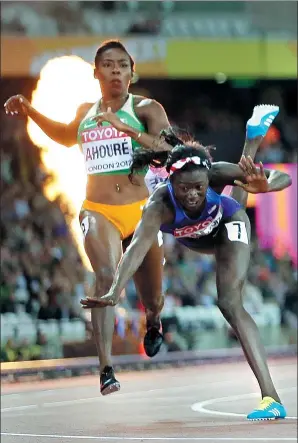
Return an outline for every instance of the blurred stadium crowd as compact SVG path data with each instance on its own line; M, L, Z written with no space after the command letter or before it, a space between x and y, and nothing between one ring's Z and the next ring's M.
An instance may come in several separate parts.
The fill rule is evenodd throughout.
M201 2L187 1L140 1L130 0L128 1L93 1L49 2L37 1L33 2L13 1L3 3L1 12L2 32L6 34L34 36L51 36L72 34L81 35L96 35L100 34L113 35L116 31L118 36L133 35L139 34L165 37L196 36L231 36L235 37L260 35L265 32L277 36L296 36L297 30L297 24L293 18L297 13L297 6L295 2L288 2L286 7L279 2L270 2L270 14L268 14L268 5L264 2L236 1L205 1Z
M88 335L88 321L81 312L79 301L87 289L88 275L67 226L69 209L61 196L53 202L47 200L43 192L44 184L51 179L41 161L39 148L35 147L28 137L24 121L12 119L3 113L3 132L1 142L1 282L1 361L9 361L58 357L63 355L63 343L72 341L83 342ZM223 324L216 306L216 294L214 261L212 257L194 254L174 243L171 238L165 237L166 262L164 277L164 290L166 294L164 325L166 336L165 350L191 349L200 345L195 342L199 330L215 329ZM251 265L245 295L245 307L259 317L260 322L277 325L281 323L296 328L298 307L295 295L297 276L289 257L277 261L270 251L260 251L256 237L253 243ZM232 143L231 134L238 134L243 139L245 118L229 109L229 104L225 103L225 110L216 107L216 97L200 95L192 102L184 97L184 103L180 103L179 114L174 106L167 109L171 120L184 128L185 123L201 140L211 143L218 136L223 144ZM264 141L258 156L264 162L296 161L294 150L297 135L294 129L294 116L285 114L278 127L274 126ZM127 297L122 304L128 313L134 310L142 310L137 298L133 284L127 286ZM193 322L179 321L179 312L185 311L191 306ZM279 95L279 104L286 109ZM269 93L279 94L276 89Z

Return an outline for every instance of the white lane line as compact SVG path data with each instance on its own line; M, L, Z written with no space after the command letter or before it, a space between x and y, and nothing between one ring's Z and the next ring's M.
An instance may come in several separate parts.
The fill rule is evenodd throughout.
M252 393L250 394L245 394L223 397L219 398L215 398L196 403L191 406L191 409L196 412L199 412L212 415L224 416L237 417L246 417L247 414L238 413L226 411L222 411L210 409L204 407L216 403L234 401L240 400L248 398L260 397L260 393ZM292 387L290 388L279 389L279 391L285 392L290 391L296 390L296 387ZM297 420L297 416L288 416L287 419Z
M1 412L4 412L12 410L18 411L19 410L31 409L35 409L39 406L35 404L30 404L32 405L27 405L19 406L4 408L1 409Z
M45 389L34 391L36 390L28 390L22 391L15 393L4 392L6 386L3 386L1 396L1 398L26 397L29 395L32 396L38 396L47 395L55 393L65 393L65 391L73 391L74 386L70 386L65 387L61 386L53 389ZM274 376L276 381L283 380L284 376L284 370L291 369L294 363L291 358L288 364L284 363L284 364L278 366L279 373ZM85 390L87 388L94 389L95 385L85 385L81 384L83 385L75 386L76 391L81 389ZM271 361L271 365L274 371L276 367L275 361ZM283 374L283 377L279 377L280 370ZM297 373L297 365L295 360L295 370ZM172 374L173 370L170 370L171 374ZM165 370L168 371L168 369Z
M279 442L286 441L297 441L296 438L286 437L282 438L280 437L276 438L264 437L266 438L250 437L184 437L139 437L105 436L94 436L74 435L70 436L66 435L27 434L21 433L1 433L1 436L16 437L46 438L59 439L67 439L96 440L103 441L101 440L116 441L140 441L138 442L147 441L229 441L227 442L236 441L234 442L247 441L251 442L264 441L268 442L271 441L275 441Z
M21 410L36 408L49 407L53 407L83 403L87 403L102 400L101 397L92 397L90 398L80 399L63 401L59 402L46 403L42 403L38 405L34 404L14 407L2 408L1 411L2 412L14 411Z
M21 406L14 406L3 408L1 408L1 412L7 412L17 410L27 409L35 407L41 408L42 407L56 407L84 403L94 402L98 401L107 402L115 402L124 398L125 399L130 396L137 396L138 399L140 396L144 396L149 394L161 392L180 391L180 390L185 391L188 389L194 389L198 390L205 389L206 385L202 386L198 386L196 383L192 385L184 386L178 386L166 388L161 388L153 389L145 391L127 392L118 393L114 396L110 398L102 397L100 394L96 397L85 398L79 399L67 400L52 402L47 402L38 404L33 404ZM212 383L212 387L216 386L229 385L235 385L235 381L228 380Z
M30 391L25 391L21 393L5 393L1 394L1 398L4 399L11 399L24 397L28 396L28 393L31 396L47 395L51 395L55 393L56 392L62 391L67 389L70 390L70 388L58 388L54 390L50 390Z

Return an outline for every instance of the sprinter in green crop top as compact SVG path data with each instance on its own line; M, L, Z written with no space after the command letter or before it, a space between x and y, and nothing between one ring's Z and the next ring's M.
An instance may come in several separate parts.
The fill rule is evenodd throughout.
M78 131L78 141L84 156L86 171L88 175L128 175L130 171L129 169L133 150L138 148L141 145L137 141L130 137L123 131L118 130L107 121L103 121L99 127L97 120L104 114L100 110L102 107L102 101L98 101L92 106L80 124ZM127 99L121 108L115 112L115 116L118 120L118 124L123 125L128 125L140 134L146 131L145 126L135 113L134 106L134 102L136 99L132 94L128 94Z
M102 99L94 104L86 103L80 106L74 121L67 125L49 119L35 110L25 98L19 95L11 97L5 104L6 112L12 115L28 115L53 140L69 148L79 142L83 153L88 176L86 196L80 215L81 226L85 237L85 248L96 276L94 298L100 298L109 290L123 250L129 245L131 237L141 217L142 208L148 197L148 191L144 181L144 174L139 176L137 186L131 183L128 177L132 151L140 146L150 149L172 149L159 138L160 131L170 126L164 109L158 102L141 96L133 96L127 92L134 73L134 61L120 41L109 41L102 44L96 53L94 75L98 79L102 93ZM145 351L150 356L156 355L160 347L163 339L159 314L163 306L162 283L162 274L163 252L158 237L134 278L139 296L145 307L147 330L144 340ZM120 389L120 385L114 375L111 360L111 351L114 326L114 308L92 309L92 322L100 365L101 383L101 391L104 396ZM104 115L107 121L101 121Z

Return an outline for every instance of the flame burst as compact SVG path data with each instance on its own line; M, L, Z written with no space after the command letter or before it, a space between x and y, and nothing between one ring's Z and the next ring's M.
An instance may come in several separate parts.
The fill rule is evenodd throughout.
M65 56L52 59L44 66L40 73L40 78L33 93L31 103L35 109L49 118L62 123L69 123L74 119L78 106L85 102L93 103L99 99L101 95L98 83L93 77L93 67L78 56ZM84 198L87 178L85 171L83 157L77 144L71 148L66 148L58 144L45 135L42 131L32 120L28 118L27 131L33 143L42 149L42 159L47 171L54 177L53 181L46 186L45 193L48 199L52 201L59 195L63 195L74 215L69 227L73 235L85 265L91 270L89 261L84 251L81 230L79 225L78 216Z

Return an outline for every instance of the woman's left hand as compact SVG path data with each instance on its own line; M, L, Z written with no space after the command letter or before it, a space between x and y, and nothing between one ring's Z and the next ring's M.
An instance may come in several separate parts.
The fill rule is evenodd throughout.
M89 297L86 297L86 299L81 299L80 302L84 310L85 309L100 308L110 306L114 306L119 303L120 297L117 292L108 292L107 294L102 297L98 299L94 299Z
M269 186L262 162L260 162L259 168L256 167L252 160L250 156L246 157L242 156L240 161L238 164L240 168L245 174L247 183L243 183L235 179L234 184L242 188L248 192L254 194L261 193L265 193L269 191Z
M127 125L120 120L116 114L112 112L111 108L108 108L106 112L101 112L96 116L93 118L97 123L99 127L103 122L107 122L111 124L113 127L119 131L124 132L127 130Z

